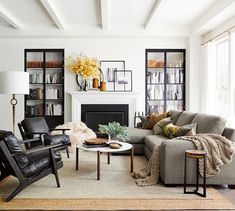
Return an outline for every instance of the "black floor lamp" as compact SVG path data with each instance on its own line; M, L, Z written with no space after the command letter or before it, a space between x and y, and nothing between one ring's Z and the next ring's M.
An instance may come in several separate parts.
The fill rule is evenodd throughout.
M17 99L15 97L16 94L29 94L29 74L25 72L17 71L3 71L1 72L0 73L0 94L12 94L12 98L10 102L12 106L13 122L13 131L15 134L15 108L17 103Z

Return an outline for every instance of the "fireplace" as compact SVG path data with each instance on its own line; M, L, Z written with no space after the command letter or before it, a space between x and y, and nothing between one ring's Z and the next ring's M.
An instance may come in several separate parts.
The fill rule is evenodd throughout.
M81 107L81 120L90 128L94 131L98 131L98 125L101 124L107 124L110 122L114 122L112 121L118 122L123 126L129 126L128 123L128 118L129 108L128 104L82 104Z

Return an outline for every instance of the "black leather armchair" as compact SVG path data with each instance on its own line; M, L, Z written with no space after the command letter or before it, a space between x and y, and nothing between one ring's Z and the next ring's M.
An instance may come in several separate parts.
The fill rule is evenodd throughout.
M54 144L59 143L63 143L67 144L71 142L70 141L69 136L65 134L65 131L70 129L49 129L44 117L36 117L32 118L26 118L18 124L19 129L22 137L25 141L25 139L30 139L36 137L40 137L40 140L37 142L27 144L26 147L29 148L39 145L48 145L52 143ZM59 135L50 135L50 132L55 130L62 131L63 134ZM68 159L69 158L69 154L68 145L64 146L63 146L57 150L66 150L67 154Z
M58 176L57 169L63 167L63 163L61 159L61 156L59 151L54 152L56 148L60 147L63 144L56 144L52 145L33 148L29 150L23 150L20 144L37 141L39 139L35 139L20 141L14 136L12 132L0 130L0 170L1 180L10 175L11 175L19 179L20 184L6 199L6 201L10 201L12 199L20 192L29 185L50 174L54 174L57 182L57 187L60 187L59 177Z

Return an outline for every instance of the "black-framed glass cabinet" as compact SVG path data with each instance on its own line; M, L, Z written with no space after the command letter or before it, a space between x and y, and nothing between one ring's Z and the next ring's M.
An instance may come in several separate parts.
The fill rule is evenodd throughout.
M25 72L29 72L29 80L30 86L29 95L25 95L25 118L30 117L37 117L41 116L45 117L46 122L50 128L54 128L56 126L64 123L64 49L24 49L24 66Z
M146 105L145 110L146 114L153 112L160 113L165 112L171 110L178 110L180 111L185 110L185 71L185 49L146 49L145 53L146 69L146 87L145 85L146 93Z

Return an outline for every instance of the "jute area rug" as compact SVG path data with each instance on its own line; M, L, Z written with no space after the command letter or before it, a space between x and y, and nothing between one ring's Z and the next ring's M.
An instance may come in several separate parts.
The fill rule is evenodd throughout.
M57 188L54 176L50 175L33 184L24 190L19 194L9 203L4 202L4 197L10 193L18 184L17 180L12 177L10 177L0 184L0 210L184 210L188 209L227 210L235 210L235 206L226 199L216 190L212 188L208 188L208 197L204 198L194 195L187 195L183 194L183 187L175 187L173 188L165 187L161 184L149 187L137 187L134 180L130 175L130 160L129 156L112 156L110 165L107 164L107 158L106 154L102 154L101 159L101 181L96 181L96 154L89 152L80 152L80 167L79 171L75 171L75 154L71 154L70 160L64 155L63 159L64 163L64 167L59 170L59 175L61 184L61 188ZM134 168L137 169L146 165L146 159L142 156L135 156L134 163Z

